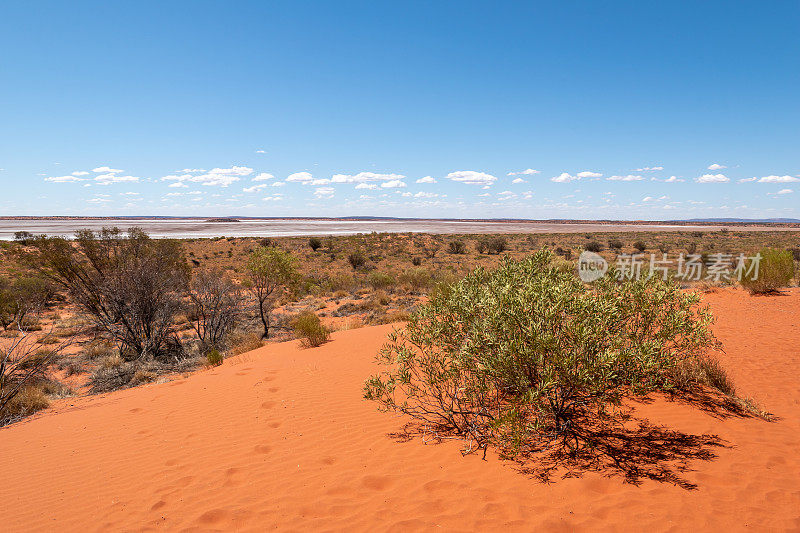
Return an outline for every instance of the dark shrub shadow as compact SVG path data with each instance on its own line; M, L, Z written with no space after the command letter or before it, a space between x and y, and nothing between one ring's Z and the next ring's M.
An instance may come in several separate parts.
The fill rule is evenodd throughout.
M527 443L512 460L518 472L544 483L552 482L558 478L580 477L587 472L597 472L609 477L620 477L624 482L639 486L645 479L672 484L687 490L699 488L684 475L693 470L692 464L698 461L710 461L716 458L718 449L732 446L715 434L691 434L660 425L655 425L646 419L634 416L634 407L621 407L611 416L600 417L584 415L574 418L569 432ZM688 404L718 419L739 418L761 418L767 420L776 420L771 415L759 414L748 403L709 389L698 387L694 389L663 396L668 400ZM446 440L461 439L460 436L438 431L435 427L409 422L399 431L388 435L400 444L419 439L426 444L436 444ZM652 403L653 397L637 398L638 403ZM483 448L468 449L463 453L486 452Z

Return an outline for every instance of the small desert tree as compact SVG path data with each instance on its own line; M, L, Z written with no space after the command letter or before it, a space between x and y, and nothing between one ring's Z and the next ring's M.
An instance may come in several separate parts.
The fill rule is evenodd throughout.
M36 243L39 250L38 263L44 274L64 289L79 308L87 314L96 328L109 336L118 346L122 357L128 360L155 358L178 355L180 346L174 328L174 317L181 307L181 299L188 281L189 269L178 241L163 239L152 239L140 228L131 228L126 235L117 228L105 228L98 232L79 230L74 241L58 237L38 239Z
M270 320L271 311L276 297L293 285L297 277L297 273L293 257L288 253L273 247L260 247L253 251L246 266L250 277L246 281L246 286L258 305L260 319L264 329L263 338L269 338Z
M0 276L0 327L6 330L13 325L22 325L28 315L39 313L49 302L53 298L54 290L50 283L40 277L32 276L20 276L10 280Z
M188 296L189 315L192 320L192 325L198 337L203 352L212 349L220 349L226 338L235 326L240 312L241 292L238 285L231 280L224 272L215 269L197 271L189 287Z
M430 431L460 435L466 439L470 450L494 444L510 456L555 438L578 442L584 425L613 414L613 408L624 396L674 388L675 369L683 362L701 356L718 343L710 331L711 315L699 303L699 297L657 277L621 282L609 276L587 286L570 271L553 262L550 253L542 251L522 261L505 260L496 271L477 269L459 282L438 290L412 317L405 330L394 331L378 358L391 369L366 381L365 398L377 401L382 409L402 412L425 424Z

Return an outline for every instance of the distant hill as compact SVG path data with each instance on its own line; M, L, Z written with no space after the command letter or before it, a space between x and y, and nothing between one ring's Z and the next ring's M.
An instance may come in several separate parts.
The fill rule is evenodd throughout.
M702 219L691 219L681 221L683 222L714 223L733 223L756 224L778 223L785 224L787 223L792 224L800 223L800 219L786 218L753 219L737 218L706 218Z

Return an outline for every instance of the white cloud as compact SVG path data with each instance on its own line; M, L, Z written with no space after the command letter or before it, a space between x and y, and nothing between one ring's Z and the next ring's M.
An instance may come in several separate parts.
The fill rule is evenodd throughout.
M261 181L265 181L270 180L275 178L272 174L262 172L257 175L250 180L254 182Z
M769 176L761 177L757 182L764 183L781 183L800 182L800 178L795 177L787 175L780 176L776 175L771 175Z
M119 173L124 171L120 169L114 169L107 166L102 166L93 169L93 172L98 173Z
M642 202L648 202L653 200L653 198L649 196L648 196L644 198L643 197Z
M339 174L333 175L330 181L333 183L355 183L378 182L384 181L389 182L404 180L406 176L400 174L386 173L361 172L355 175Z
M406 187L406 183L399 179L395 179L395 180L388 181L381 183L381 187L384 188L402 188Z
M683 179L673 175L666 179L664 181L667 183L683 182L685 180Z
M512 182L510 183L515 184L526 183L526 180L523 179L519 177L512 180Z
M320 187L314 190L314 196L318 198L329 198L333 197L335 193L335 189L332 187Z
M187 186L185 183L178 181L175 182L170 184L169 183L168 187L173 188L188 188L188 184Z
M635 169L634 168L634 172L643 172L656 171L660 171L664 169L664 167L660 166L655 166L653 167L643 167Z
M257 150L254 152L260 154L265 154L266 152L265 150L261 149Z
M115 183L132 182L138 182L140 178L133 176L118 176L112 173L95 176L94 181L101 185L110 185Z
M582 171L577 174L577 177L582 178L597 178L602 177L602 173L600 173L589 171Z
M788 189L783 189L777 192L778 195L782 195L789 194L793 193L793 191L794 190L786 188Z
M749 178L743 178L738 180L739 183L754 182L758 180L758 178L756 177L753 177Z
M54 183L71 183L76 182L85 181L85 179L70 175L65 176L46 177L43 181Z
M495 182L498 179L494 176L486 173L467 170L469 171L457 171L449 173L446 177L451 180L454 181L467 184L488 186Z
M605 179L612 181L622 181L626 182L635 181L640 181L644 179L641 175L629 175L622 176L618 175L611 176Z
M507 174L508 176L525 175L533 175L538 174L542 171L531 169L533 168L529 168L527 169L522 171L516 172L510 172Z
M261 189L267 187L267 184L258 184L250 187L244 188L243 187L243 192L246 193L252 193L256 192Z
M89 172L85 171L77 171L70 173L74 176L82 176L89 175Z
M281 181L276 181L271 184L272 187L281 187L285 185L285 183Z
M283 196L280 194L272 194L274 195L270 195L263 198L263 201L278 201L283 199Z
M418 192L413 196L416 198L434 198L440 196L436 193L426 192Z
M579 180L580 178L572 175L566 172L563 172L558 176L551 178L551 181L558 183L568 183L572 181Z
M713 170L719 170L727 168L726 166L717 163L713 163L706 168L709 170L715 171Z
M313 181L313 176L308 172L303 171L301 172L297 172L289 175L286 179L287 182L294 182L305 183Z
M723 174L705 174L695 179L696 183L723 183L728 182L731 180Z
M326 178L321 178L323 179L316 179L312 180L309 184L313 186L317 186L326 185L332 182L330 180Z
M160 179L163 181L188 182L198 183L204 186L217 186L226 187L239 180L243 176L247 176L253 172L252 168L241 166L233 166L230 168L215 168L205 174L195 175L191 174L173 175L165 176Z
M206 172L206 170L204 169L196 169L186 168L175 172L184 173L189 173Z
M432 176L426 176L416 180L416 183L420 184L427 183L437 183L437 179L436 181Z
M364 183L360 183L355 186L355 189L366 189L373 190L378 188L379 187L375 184Z

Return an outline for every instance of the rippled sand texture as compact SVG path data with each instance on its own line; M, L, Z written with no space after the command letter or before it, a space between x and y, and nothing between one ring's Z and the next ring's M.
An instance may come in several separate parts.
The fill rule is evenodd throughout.
M716 330L727 348L723 360L743 394L752 396L781 418L772 423L753 418L720 417L687 405L659 399L636 407L637 415L689 435L716 434L720 440L712 446L700 444L711 456L687 460L685 472L666 456L663 464L681 483L643 479L631 485L614 468L574 472L579 475L562 480L560 471L546 484L494 456L460 456L458 442L430 445L389 436L403 427L403 418L377 412L374 405L360 399L363 380L375 369L373 357L391 326L379 326L335 333L331 342L317 349L301 349L296 342L270 345L184 379L104 395L68 400L26 421L0 430L3 470L0 492L4 531L219 530L346 530L350 531L477 530L771 531L800 529L800 389L798 385L800 326L800 292L760 299L732 289L706 296L719 318Z

